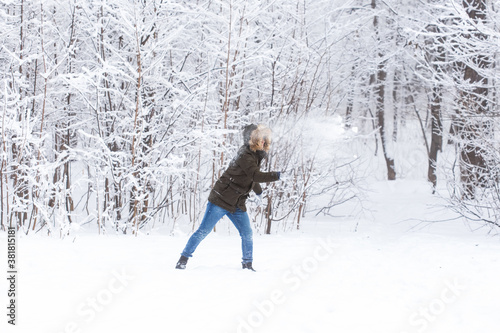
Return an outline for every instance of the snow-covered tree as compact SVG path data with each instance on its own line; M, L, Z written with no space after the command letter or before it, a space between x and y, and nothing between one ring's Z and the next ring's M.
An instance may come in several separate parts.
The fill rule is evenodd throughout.
M274 130L273 147L264 169L283 171L285 181L268 185L264 207L251 207L260 233L299 227L305 213L331 213L337 205L360 196L356 181L365 172L359 155L383 162L387 180L404 176L407 168L420 168L436 188L440 168L460 173L453 179L444 179L457 194L454 198L462 205L479 199L488 212L495 211L495 189L498 182L497 103L498 5L479 0L373 1L267 1L224 0L215 2L106 0L76 2L22 0L1 3L0 95L2 102L2 140L0 176L1 226L16 225L28 233L36 230L63 236L82 225L97 227L98 232L138 233L164 223L174 229L180 220L195 228L203 211L209 189L228 164L241 144L240 130L248 123L266 123ZM458 170L452 162L439 157L445 137L456 145ZM409 165L410 152L403 151L408 141L426 156ZM331 131L319 131L327 123Z

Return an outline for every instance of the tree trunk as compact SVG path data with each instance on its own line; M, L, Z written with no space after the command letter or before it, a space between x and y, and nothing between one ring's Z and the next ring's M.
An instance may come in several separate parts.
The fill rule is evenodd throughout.
M352 122L354 103L354 96L355 84L352 82L354 81L353 77L354 77L356 69L354 65L351 70L350 81L351 81L351 85L350 89L347 94L347 104L345 118L345 128L349 130L352 126Z
M480 71L490 66L491 62L489 56L480 54L471 56L468 63L464 64L464 82L469 82L471 88L461 91L461 110L459 110L459 124L457 129L463 143L460 147L460 163L461 179L464 191L464 197L470 199L475 198L475 188L485 186L488 180L484 152L480 145L480 138L485 135L489 135L489 124L482 119L481 115L485 115L488 110L488 90L487 86L488 82L487 78L481 75ZM484 24L486 20L486 0L463 0L463 5L470 19L477 24ZM477 30L475 33L463 36L469 40L473 38L477 40L482 41L487 39L486 35Z
M382 61L383 55L380 51L378 55L380 61L377 70L375 91L376 95L376 113L383 152L387 168L388 180L396 180L396 174L394 160L388 153L388 141L386 137L385 116L385 83L387 75L386 68L386 60ZM377 40L380 41L379 30L378 16L375 16L373 23L375 31L377 36ZM375 0L372 0L372 8L376 9L376 4Z
M428 177L428 181L432 183L434 191L435 191L437 184L437 172L436 174L438 152L442 150L442 132L441 111L442 95L442 91L441 87L435 86L432 91L431 114L431 132L432 130L430 149L429 154Z
M130 221L132 222L133 232L137 234L139 227L140 221L142 214L140 214L141 209L140 194L142 190L142 182L141 175L139 171L139 164L141 164L141 160L137 156L140 149L137 149L140 142L140 126L139 122L141 122L140 116L141 106L142 73L141 54L141 46L139 40L139 34L137 24L135 33L137 49L136 48L137 72L136 91L135 102L134 119L131 149L131 164L133 171L133 177L139 186L133 185L131 190L130 209Z
M442 151L443 137L443 127L441 118L442 98L443 87L439 84L435 84L432 89L432 94L430 107L431 119L431 141L428 159L428 181L432 183L434 193L437 185L437 172L436 174L438 152ZM437 50L437 52L433 51L428 51L427 55L428 61L432 66L437 76L441 76L442 70L440 64L444 63L446 59L445 51L443 46L445 41L443 37L439 37L436 42L431 38L430 43L432 50ZM435 25L429 25L427 28L428 31L435 34L440 33L439 27ZM437 47L433 46L436 43L438 43Z
M386 162L387 170L388 180L396 180L396 174L394 160L388 153L388 141L386 136L385 115L385 82L387 74L385 70L385 63L380 63L377 74L377 84L376 88L377 107L376 111L379 130L385 162Z
M265 212L265 216L267 221L265 234L271 234L272 218L272 195L268 195L267 198L267 204Z

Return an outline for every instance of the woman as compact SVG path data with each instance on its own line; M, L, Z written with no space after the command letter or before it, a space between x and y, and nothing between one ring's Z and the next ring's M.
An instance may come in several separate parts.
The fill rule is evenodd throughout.
M258 196L263 192L259 183L273 182L279 180L281 172L260 172L261 161L266 157L271 145L271 131L267 126L251 124L245 127L243 131L244 144L239 150L237 155L231 162L228 168L217 181L209 194L207 208L203 219L198 229L189 239L176 266L177 269L185 269L187 262L203 239L209 234L216 224L223 216L227 216L234 224L242 239L242 267L254 271L252 266L253 256L253 244L252 231L245 203L252 189Z

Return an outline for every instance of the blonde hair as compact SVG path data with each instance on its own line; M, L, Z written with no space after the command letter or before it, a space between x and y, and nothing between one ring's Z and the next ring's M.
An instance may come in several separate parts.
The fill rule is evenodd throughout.
M267 152L270 150L272 141L272 132L270 128L263 124L259 124L256 129L251 132L249 143L250 148L252 151L263 150ZM265 142L262 144L262 140Z

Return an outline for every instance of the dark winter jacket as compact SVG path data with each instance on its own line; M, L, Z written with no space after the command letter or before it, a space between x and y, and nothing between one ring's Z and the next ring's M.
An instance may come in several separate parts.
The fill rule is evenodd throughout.
M279 180L279 172L260 172L260 166L261 162L266 153L263 151L256 151L251 149L251 145L246 144L240 148L237 155L232 161L227 169L217 181L210 193L208 200L214 204L233 213L238 208L246 212L245 202L252 190L257 194L261 194L262 190L259 183L273 182Z

